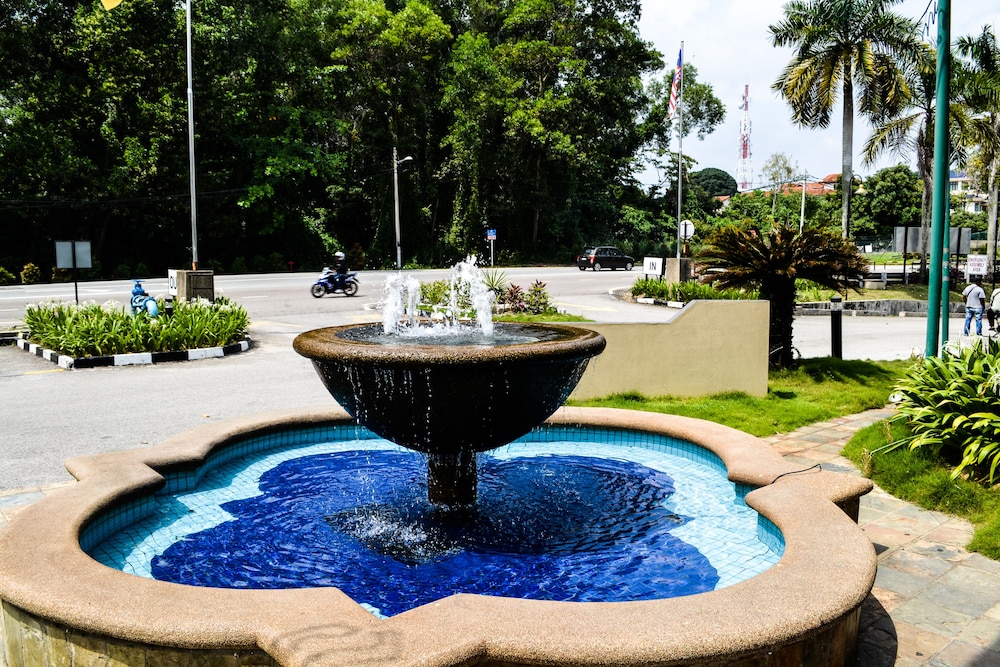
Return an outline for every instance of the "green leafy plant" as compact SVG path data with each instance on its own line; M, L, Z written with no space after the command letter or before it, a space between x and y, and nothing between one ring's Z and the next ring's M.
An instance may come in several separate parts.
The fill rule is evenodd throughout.
M203 299L176 302L172 316L150 317L144 314L131 315L123 305L113 300L102 304L88 302L80 305L60 302L48 302L26 307L25 320L32 342L70 356L79 357L141 352L155 352L221 346L244 339L249 325L249 317L245 309L225 297L219 297L213 303ZM165 312L165 303L159 301L160 313Z
M636 297L647 297L667 301L687 302L694 300L720 300L757 299L758 291L749 291L737 289L717 289L710 285L696 282L667 282L652 278L641 278L636 281L631 289L632 295Z
M41 271L37 265L30 262L24 266L20 274L22 283L25 284L34 284L41 281Z
M988 340L980 344L946 352L939 357L929 357L897 384L896 391L899 399L897 419L905 421L913 432L911 437L890 442L889 449L905 445L912 449L925 448L953 466L952 477L956 478L964 474L976 478L984 478L993 484L1000 461L1000 342Z
M551 304L550 296L544 282L537 280L532 283L524 300L526 310L531 313L537 315L549 312L553 312L557 309Z
M0 267L0 285L8 285L12 284L16 282L16 278L10 271L3 267Z
M498 300L504 292L509 282L507 274L502 269L489 269L482 272L483 279L485 286L495 294Z

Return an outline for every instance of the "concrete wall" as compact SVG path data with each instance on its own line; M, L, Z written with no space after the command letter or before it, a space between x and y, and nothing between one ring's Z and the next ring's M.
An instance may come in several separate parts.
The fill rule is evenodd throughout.
M767 392L768 368L767 360L769 303L765 301L731 301L713 300L691 302L668 323L588 323L576 325L597 331L607 338L607 349L591 361L580 382L569 398L582 400L633 391L646 395L701 396L730 391L741 391L754 396L764 396Z

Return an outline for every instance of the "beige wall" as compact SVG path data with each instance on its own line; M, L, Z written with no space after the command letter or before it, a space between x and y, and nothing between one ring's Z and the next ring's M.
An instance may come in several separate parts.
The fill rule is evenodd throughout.
M692 301L668 323L588 323L576 325L597 331L607 338L607 348L602 354L591 360L579 384L569 398L580 400L603 397L616 393L635 391L647 396L701 396L730 391L741 391L754 396L764 396L767 392L768 367L767 362L769 304L765 301Z

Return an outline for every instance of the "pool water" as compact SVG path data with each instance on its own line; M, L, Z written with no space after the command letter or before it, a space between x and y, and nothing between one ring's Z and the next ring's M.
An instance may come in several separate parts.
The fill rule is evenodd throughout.
M725 469L714 455L693 445L657 435L609 430L542 428L507 446L479 456L479 503L475 511L447 511L426 502L425 460L421 455L373 437L318 442L248 454L210 467L194 489L157 496L150 514L88 549L102 563L135 574L183 584L237 588L283 588L335 586L379 616L390 616L458 592L561 601L628 601L690 595L734 584L766 570L780 558L783 542L774 526L743 503L741 491L725 478Z

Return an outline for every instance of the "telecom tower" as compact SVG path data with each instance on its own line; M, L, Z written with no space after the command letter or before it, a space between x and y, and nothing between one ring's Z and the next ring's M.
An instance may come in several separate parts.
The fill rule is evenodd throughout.
M742 114L740 129L740 136L739 159L736 174L736 179L739 191L751 190L753 175L751 161L751 146L750 142L751 124L749 118L749 87L746 83L741 106Z

